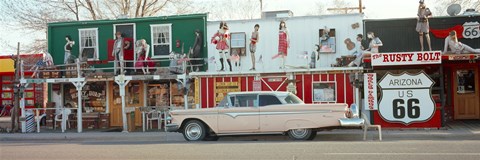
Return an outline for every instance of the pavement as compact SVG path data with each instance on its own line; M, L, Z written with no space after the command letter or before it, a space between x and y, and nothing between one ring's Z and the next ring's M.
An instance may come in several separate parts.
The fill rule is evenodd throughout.
M185 141L181 133L164 132L157 130L150 130L146 132L137 131L128 133L120 132L106 132L106 130L86 130L82 133L76 133L76 129L70 129L63 133L58 130L53 130L43 129L41 133L0 133L0 142L12 142L16 141L23 142L53 142L57 141L61 142L70 141L82 142L97 141L112 141L116 142L121 141L165 142L181 142ZM480 140L480 121L456 121L450 123L444 127L439 129L431 129L427 128L415 129L382 129L383 141L416 140ZM322 141L363 141L363 131L359 128L357 129L336 129L324 131L319 131L315 140ZM219 141L282 141L289 140L288 136L274 135L257 135L253 136L220 137ZM378 140L378 131L372 129L368 131L367 140Z

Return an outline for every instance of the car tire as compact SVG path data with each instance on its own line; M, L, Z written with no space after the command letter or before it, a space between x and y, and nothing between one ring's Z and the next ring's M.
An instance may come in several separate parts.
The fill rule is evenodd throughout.
M312 131L311 135L310 136L307 140L314 140L317 134L317 131Z
M209 135L205 136L206 137L202 140L207 141L216 141L220 138L219 137L213 134L207 134Z
M201 122L197 120L190 120L192 121L188 121L183 128L183 134L184 138L188 141L199 141L203 140L206 136L207 133L205 132L207 131L205 125Z
M317 134L313 135L314 131L312 131L312 129L305 128L303 129L293 129L288 131L288 136L293 140L312 140L315 136Z

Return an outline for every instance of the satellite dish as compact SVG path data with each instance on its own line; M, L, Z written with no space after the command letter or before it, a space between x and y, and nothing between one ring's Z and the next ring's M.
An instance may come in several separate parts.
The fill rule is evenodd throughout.
M458 15L461 11L461 6L458 4L454 4L450 5L447 9L447 11L448 15L453 16L454 16Z

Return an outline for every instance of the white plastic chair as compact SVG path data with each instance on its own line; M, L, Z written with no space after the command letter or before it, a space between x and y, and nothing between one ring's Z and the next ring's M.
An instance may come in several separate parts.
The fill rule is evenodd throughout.
M153 121L156 120L157 120L157 125L158 123L157 128L160 129L161 127L161 112L156 110L151 110L153 111L149 111L146 115L146 126L150 128L151 130L153 127Z
M64 107L63 111L60 111L62 112L56 114L54 120L54 129L56 129L56 122L59 121L57 122L62 122L62 116L63 118L62 114L65 113L65 122L67 123L68 127L69 128L70 128L69 117L69 116L71 113L72 112L71 109L65 108Z
M379 133L378 132L379 136L379 140L382 141L382 134L381 125L374 125L370 124L370 122L367 118L366 120L366 115L362 113L362 117L364 120L365 121L364 126L362 126L364 132L363 139L363 140L367 140L366 139L368 128L375 128L377 129Z

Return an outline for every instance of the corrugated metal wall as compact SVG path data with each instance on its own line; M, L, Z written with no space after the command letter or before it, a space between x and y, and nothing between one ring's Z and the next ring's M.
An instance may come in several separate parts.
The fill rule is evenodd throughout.
M365 33L371 31L382 40L384 45L380 48L380 52L397 52L418 51L420 50L419 35L416 31L416 25L417 21L416 18L409 18L407 19L396 19L374 20L365 20L364 23ZM458 17L442 17L434 18L436 17L430 19L430 29L447 29L452 27L456 25L462 25L466 22L480 22L480 16L472 17L456 16ZM444 38L437 38L430 33L432 45L432 50L443 50L444 46ZM480 48L480 38L476 38L474 39L459 39L459 41L470 46L474 48ZM424 49L427 51L428 47L425 39L425 45ZM456 34L462 34L461 32Z

